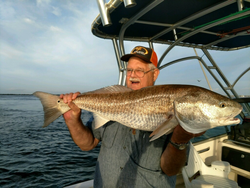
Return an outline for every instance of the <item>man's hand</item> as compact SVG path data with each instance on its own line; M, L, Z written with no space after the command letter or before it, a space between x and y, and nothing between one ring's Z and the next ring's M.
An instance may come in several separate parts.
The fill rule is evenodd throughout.
M94 137L92 132L88 127L84 126L82 122L80 117L81 115L81 109L72 102L75 98L76 99L80 92L75 92L77 93L61 94L59 98L63 99L64 103L68 104L68 106L72 109L67 112L63 114L64 119L67 126L70 132L71 136L74 141L83 151L87 151L93 149L99 142L99 140L95 138Z
M77 98L77 96L81 93L79 92L75 92L77 93L62 94L61 93L60 98L63 99L64 103L69 105L68 106L72 109L67 112L63 114L63 116L65 120L66 124L73 124L80 120L81 113L81 109L77 106L72 101Z
M202 135L206 132L202 132L197 134L190 133L185 130L179 125L177 125L174 130L173 133L172 138L171 136L171 141L175 143L182 144L189 142L189 140L195 137L197 137Z
M173 144L168 144L161 157L161 167L163 172L169 176L172 176L177 174L182 168L185 164L186 160L186 149L182 150L179 150L172 145ZM190 133L186 131L179 125L177 125L174 130L171 139L171 141L177 144L184 144L189 142L189 140L195 137L200 136L205 133L206 132L204 132L197 134Z

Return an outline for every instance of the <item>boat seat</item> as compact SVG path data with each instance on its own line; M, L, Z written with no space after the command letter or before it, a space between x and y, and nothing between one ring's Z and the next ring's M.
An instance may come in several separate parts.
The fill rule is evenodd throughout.
M188 165L183 167L182 172L183 177L185 185L186 188L227 188L231 187L234 188L238 188L238 184L235 181L228 179L228 174L229 174L231 170L230 165L228 162L220 161L215 161L211 163L211 167L207 166L203 161L198 153L195 149L191 142L190 144L190 149L188 161Z

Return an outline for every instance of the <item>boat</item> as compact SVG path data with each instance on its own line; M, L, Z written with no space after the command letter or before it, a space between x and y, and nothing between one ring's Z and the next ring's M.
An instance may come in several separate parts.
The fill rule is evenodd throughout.
M229 81L226 75L215 61L209 51L232 51L245 49L250 47L250 0L154 0L111 0L107 3L103 0L97 0L100 13L93 22L91 28L93 35L105 39L112 41L116 57L119 74L118 81L118 85L125 85L126 73L126 62L121 61L119 58L125 54L125 42L146 42L151 49L157 44L165 46L165 50L159 59L158 67L160 70L168 68L182 62L193 60L202 65L207 71L228 97L241 103L244 109L240 116L242 124L229 127L225 126L225 132L213 137L201 140L192 140L192 146L190 151L189 162L177 176L176 187L199 187L206 186L212 188L218 177L235 183L229 184L224 187L235 187L233 185L247 188L250 184L250 138L243 134L240 130L249 130L250 100L249 96L243 98L236 92L235 85L250 69L249 67L241 73L233 83ZM203 56L193 55L176 59L168 62L167 58L169 54L176 46L198 49L203 52ZM93 187L93 180L88 181L76 184L67 188ZM212 182L203 184L192 180L196 180L207 175L212 175ZM209 62L204 60L205 56ZM223 184L219 186L223 188Z

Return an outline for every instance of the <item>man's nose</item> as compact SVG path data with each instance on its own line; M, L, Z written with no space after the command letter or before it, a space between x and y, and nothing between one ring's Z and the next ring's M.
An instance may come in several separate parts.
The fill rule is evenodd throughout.
M131 75L131 77L136 77L135 70L132 70Z

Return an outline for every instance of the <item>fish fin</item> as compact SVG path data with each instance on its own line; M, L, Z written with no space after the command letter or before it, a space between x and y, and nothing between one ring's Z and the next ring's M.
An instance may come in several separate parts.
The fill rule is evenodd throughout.
M97 94L113 93L126 92L133 91L132 89L125 86L119 85L112 85L114 86L110 86L99 89L92 91L81 94L82 95L94 93Z
M94 117L95 125L94 129L96 129L102 126L108 122L109 121L111 120L106 119L99 115L95 113L93 115Z
M203 117L205 117L204 116L201 110L198 108L190 106L185 107L185 111L181 110L182 109L181 106L183 102L188 101L192 103L195 103L197 100L197 94L194 94L190 95L186 95L174 101L173 104L174 108L175 116L180 126L186 131L190 133L197 134L207 130L208 129L212 127L208 121L202 122L201 120L200 123L197 121L196 122L197 118L192 117L190 113L194 113L192 109L195 109L195 112L196 116Z
M173 130L178 124L178 123L175 117L173 115L172 117L168 119L159 126L151 133L149 137L153 137L149 140L152 141L153 141L157 139L165 134L170 134Z
M108 92L109 93L110 92L115 93L119 92L123 92L134 91L132 89L125 86L119 85L112 85L114 86L109 86L102 89L100 90L104 90Z
M39 98L43 106L44 114L44 123L43 127L45 127L47 126L59 117L64 113L69 110L69 109L64 112L61 111L58 107L58 100L60 99L59 96L53 95L48 93L42 92L36 91L38 92L33 93L33 95Z

